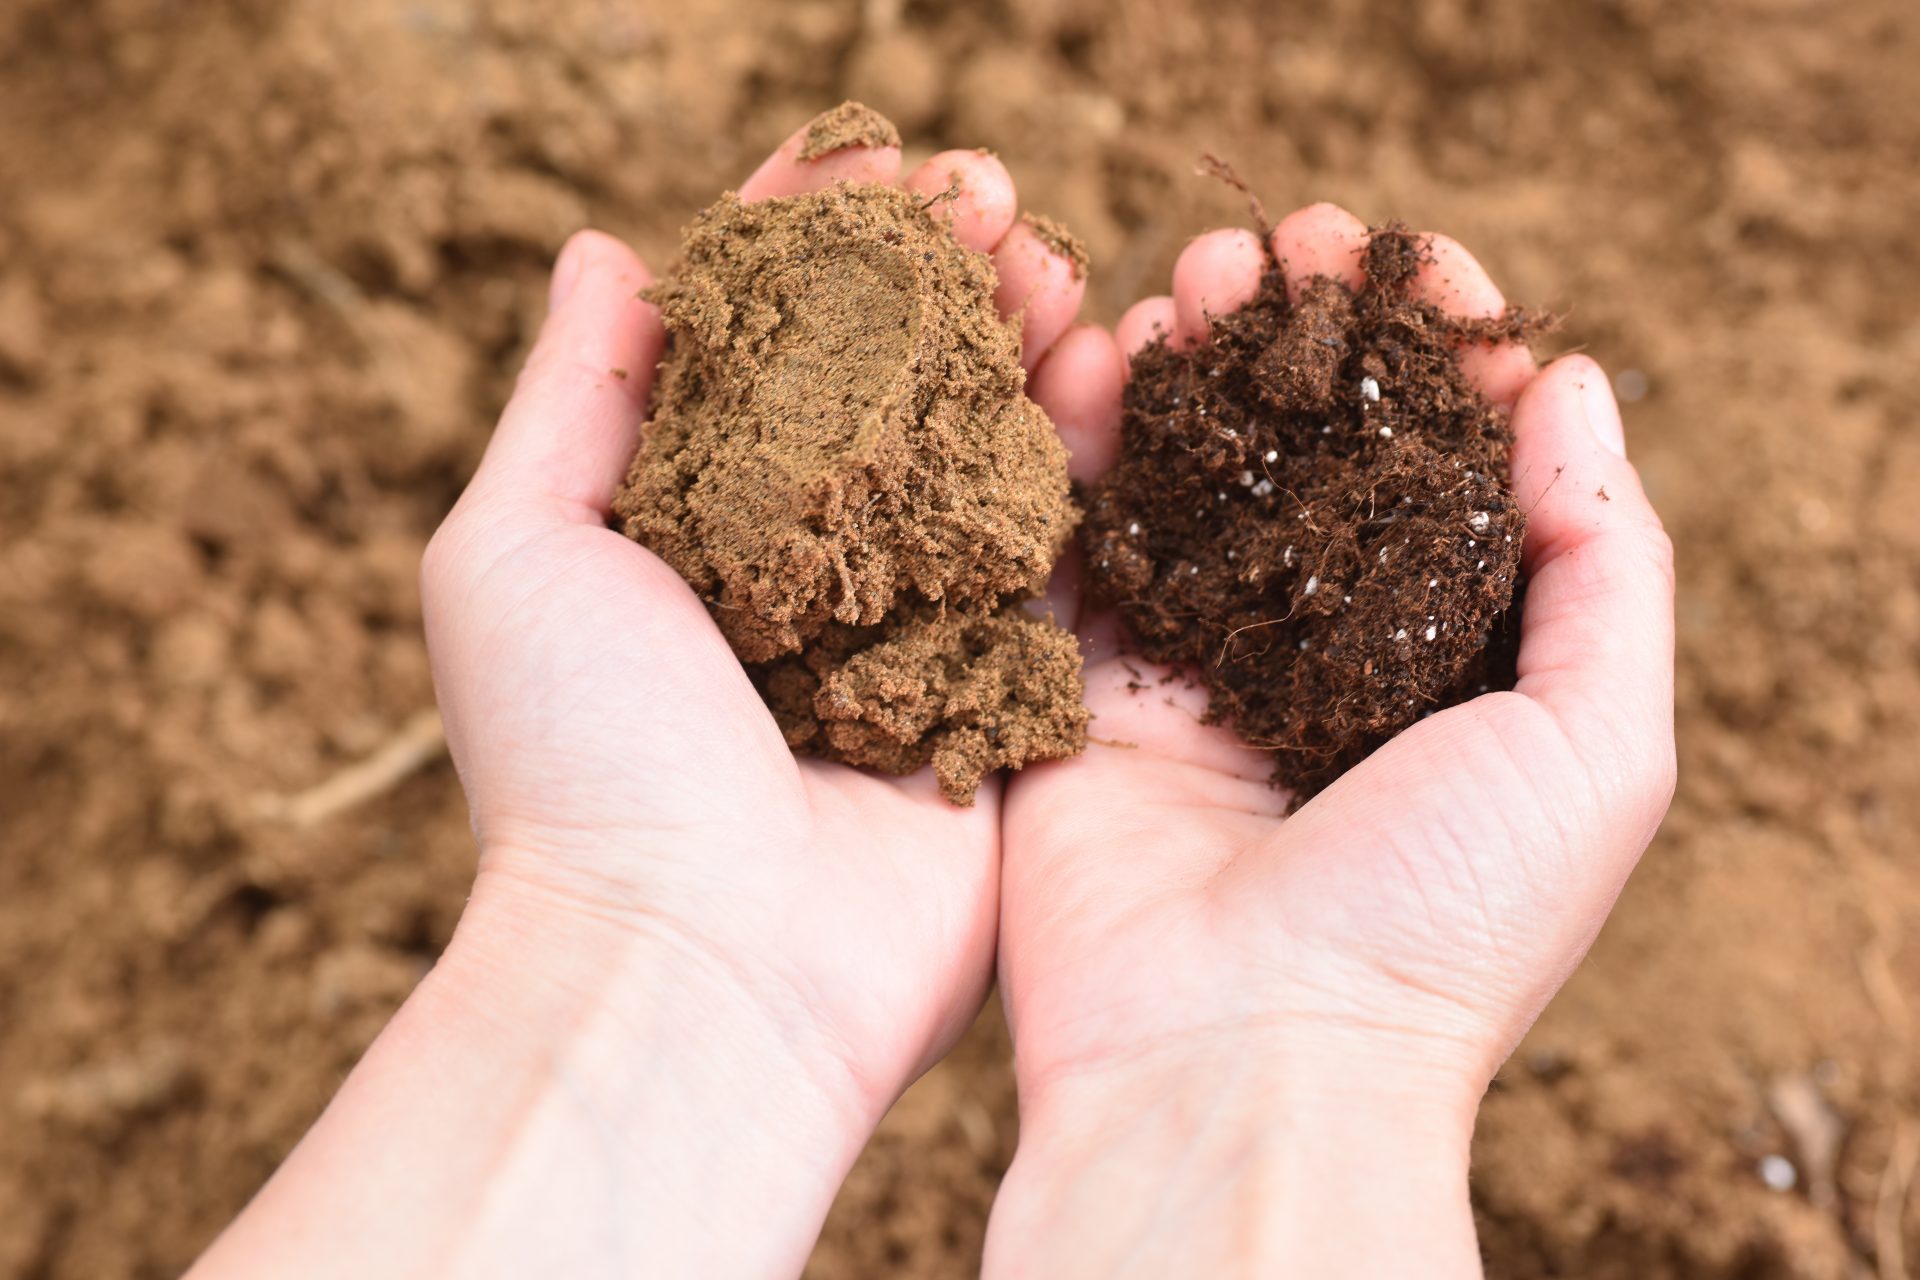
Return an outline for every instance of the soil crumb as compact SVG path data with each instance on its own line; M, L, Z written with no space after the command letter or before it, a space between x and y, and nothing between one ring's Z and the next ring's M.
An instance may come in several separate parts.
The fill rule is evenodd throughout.
M1090 257L1083 243L1063 225L1052 218L1030 212L1022 214L1021 219L1047 247L1068 260L1074 280L1084 279L1089 269Z
M1078 516L1069 493L1065 453L1047 416L1025 396L1017 331L995 313L990 260L959 245L904 191L844 184L826 192L745 204L729 193L694 221L673 275L649 295L661 304L672 341L655 391L654 415L615 509L626 533L656 551L702 595L796 750L900 774L932 762L948 799L969 804L985 772L1079 752L1086 733L1079 660L1072 635L1020 607L1041 589Z
M841 150L858 147L871 148L900 147L903 140L894 124L885 117L861 103L849 101L820 115L809 125L799 156L800 161L809 162Z
M1520 554L1525 520L1508 487L1509 421L1461 372L1456 358L1465 343L1537 334L1545 322L1517 311L1490 323L1454 320L1414 294L1413 279L1430 256L1429 244L1396 225L1374 231L1360 291L1321 277L1290 305L1281 271L1271 266L1253 303L1212 323L1210 335L1192 350L1173 350L1163 338L1136 355L1126 395L1121 461L1092 495L1083 535L1093 592L1117 604L1149 659L1191 666L1210 693L1209 717L1274 755L1274 781L1301 804L1396 733L1434 711L1512 683L1521 592Z

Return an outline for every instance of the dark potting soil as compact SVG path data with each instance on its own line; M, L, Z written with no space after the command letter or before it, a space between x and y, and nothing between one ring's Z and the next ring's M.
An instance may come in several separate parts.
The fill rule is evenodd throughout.
M1187 351L1160 340L1136 354L1126 395L1120 461L1092 492L1082 536L1093 595L1118 607L1146 658L1189 668L1209 691L1208 717L1273 755L1275 783L1302 803L1400 731L1428 714L1514 682L1525 516L1516 504L1506 475L1512 438L1507 412L1487 400L1461 371L1457 356L1468 343L1528 339L1545 323L1518 310L1490 322L1452 318L1415 294L1415 277L1430 255L1426 241L1395 225L1373 233L1360 290L1317 278L1290 304L1279 263L1271 263L1256 299L1235 313L1212 318L1210 335Z

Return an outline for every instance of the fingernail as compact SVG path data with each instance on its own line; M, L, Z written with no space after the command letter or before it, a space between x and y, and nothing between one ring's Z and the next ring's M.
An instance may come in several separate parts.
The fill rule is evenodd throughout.
M559 310L574 292L582 276L587 255L584 233L576 233L564 246L556 262L550 283L549 304L550 312Z
M1625 458L1626 450L1622 417L1607 374L1597 363L1589 362L1578 383L1584 413L1590 430L1597 441L1616 457Z

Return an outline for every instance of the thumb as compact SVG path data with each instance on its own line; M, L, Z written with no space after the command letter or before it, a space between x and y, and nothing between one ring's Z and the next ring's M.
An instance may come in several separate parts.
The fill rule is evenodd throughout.
M659 308L637 296L654 279L643 263L620 240L596 231L581 231L568 241L557 262L550 287L550 311L463 503L478 502L585 523L603 521L636 448L665 338Z

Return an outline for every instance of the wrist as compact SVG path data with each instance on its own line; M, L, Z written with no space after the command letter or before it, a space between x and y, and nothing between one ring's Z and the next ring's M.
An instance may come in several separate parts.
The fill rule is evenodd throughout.
M662 924L640 928L623 913L597 914L530 881L494 870L481 874L433 998L448 1020L465 1024L475 1051L523 1057L528 1119L495 1197L522 1203L511 1230L518 1234L527 1216L518 1189L554 1199L554 1222L574 1213L581 1198L618 1218L633 1270L650 1274L790 1275L802 1268L841 1182L884 1111L799 1004L770 1002L720 956ZM542 1185L557 1175L579 1187L557 1198ZM480 1255L499 1254L500 1246L479 1233L469 1247ZM565 1234L589 1238L605 1225L576 1223ZM545 1254L523 1260L544 1267Z
M1360 1042L1293 1055L1245 1052L1220 1044L1212 1054L1152 1055L1085 1073L1057 1073L1042 1084L1022 1077L1021 1145L994 1209L988 1252L988 1276L1238 1275L1478 1277L1480 1268L1467 1192L1467 1165L1478 1091L1459 1075L1396 1062L1397 1054Z
M683 942L638 928L618 913L598 913L491 870L482 874L452 944L348 1079L329 1109L248 1210L204 1258L196 1277L272 1273L294 1276L613 1274L770 1276L799 1274L841 1181L877 1120L862 1091L812 1052L799 1015L786 1026Z
M613 892L599 898L508 855L486 854L458 930L438 970L445 971L451 997L469 1006L473 1015L504 1026L532 1017L540 1027L534 1040L562 1047L575 1040L623 1054L634 1064L687 1064L688 1072L724 1084L735 1075L738 1092L779 1093L864 1140L902 1087L867 1078L795 987L757 969L722 938L706 938L661 907L640 907ZM715 1079L710 1063L737 1065Z

